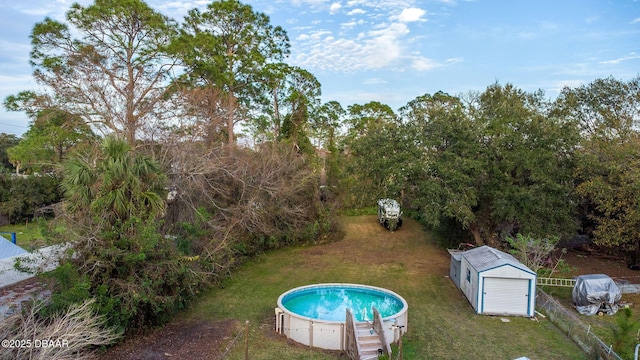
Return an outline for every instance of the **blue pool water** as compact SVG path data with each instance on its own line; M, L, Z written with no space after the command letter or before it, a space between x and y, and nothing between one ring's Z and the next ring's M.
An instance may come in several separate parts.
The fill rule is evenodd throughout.
M369 321L373 320L372 306L376 307L381 314L383 318L391 316L401 311L404 305L402 301L392 294L371 288L342 286L338 287L331 286L329 287L316 287L306 288L287 294L282 300L282 305L290 311L303 316L314 319L333 321L345 321L346 313L346 308L350 308L357 321Z

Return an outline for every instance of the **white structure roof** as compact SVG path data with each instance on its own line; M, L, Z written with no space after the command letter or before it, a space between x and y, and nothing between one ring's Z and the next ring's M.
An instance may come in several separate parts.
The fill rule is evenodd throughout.
M476 271L481 272L506 265L509 265L521 270L534 274L535 273L511 255L502 251L486 246L482 246L463 252L462 255Z
M0 235L0 259L10 257L26 253L28 252Z

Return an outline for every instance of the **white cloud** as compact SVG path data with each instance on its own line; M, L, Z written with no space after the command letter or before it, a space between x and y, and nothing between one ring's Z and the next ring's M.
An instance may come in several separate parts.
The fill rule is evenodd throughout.
M297 39L304 42L296 46L297 52L291 56L298 66L343 72L381 69L400 62L405 57L406 51L403 47L402 39L409 31L406 25L401 23L393 23L391 24L381 24L377 29L359 33L355 38L337 38L327 31L321 31L309 33Z
M581 86L585 84L583 80L572 80L566 79L568 80L560 80L555 82L549 86L548 85L548 90L555 93L560 93L565 87L572 88L576 88Z
M455 57L457 58L450 58L446 60L447 65L448 64L452 64L464 62L464 59L460 57Z
M194 8L205 9L210 2L205 0L187 1L171 1L167 2L159 0L153 0L148 2L153 8L177 20L181 20L186 15L188 11Z
M315 70L346 72L358 72L374 70L405 71L410 70L423 72L461 62L462 58L454 58L438 61L417 51L412 53L419 45L415 43L415 37L407 37L410 33L409 23L426 20L427 11L416 7L407 6L407 2L403 0L373 2L362 0L342 1L340 10L352 8L346 13L350 16L364 15L368 17L352 18L340 24L340 32L318 31L306 33L296 39L299 43L292 47L291 60L298 66ZM369 85L377 84L380 79L371 78L365 83ZM403 9L392 17L388 15L396 9ZM360 26L369 24L368 30Z
M365 23L365 21L361 19L360 20L347 22L343 23L340 24L341 28L346 29L352 28L358 25L361 25Z
M556 23L545 21L544 20L541 24L541 28L545 30L557 30L559 27Z
M638 18L636 18L631 21L630 24L635 24L640 23L640 17Z
M304 34L299 35L297 39L297 40L304 41L308 40L314 42L320 41L322 37L326 35L330 35L331 33L330 31L324 30L318 30L320 31L315 31L310 33Z
M363 84L368 85L374 85L385 84L389 82L384 79L380 78L367 78L363 83Z
M599 64L614 65L616 65L622 63L622 62L636 59L640 59L640 55L637 54L633 52L628 55L620 58L609 60L599 62Z
M315 7L323 5L328 1L326 0L292 0L292 3L297 6L306 5L308 5L312 7Z
M346 2L348 7L352 7L360 5L366 5L371 2L369 1L371 0L351 0Z
M0 57L0 63L8 59L11 63L18 64L23 64L29 70L29 60L31 48L30 43L20 42L21 39L0 39L0 54L3 54Z
M339 3L335 2L336 3L332 3L329 9L330 13L333 14L334 14L339 11L342 7L343 6Z
M429 58L428 58L420 56L414 58L412 63L411 66L414 70L419 71L428 71L443 66L443 64L437 62Z
M0 74L0 89L4 90L9 89L14 90L16 85L23 86L26 84L32 85L36 83L34 81L29 72L19 73L10 75ZM19 88L19 90L14 92L16 93L20 91L25 90L24 88Z
M360 8L356 8L348 12L347 15L351 16L356 15L362 15L366 13L366 11Z
M406 8L402 10L402 12L397 17L398 21L405 23L411 22L422 21L426 21L426 20L422 18L426 13L426 11L418 8Z
M517 34L518 38L519 38L527 40L532 39L536 37L536 34L532 32L521 32Z
M365 67L371 69L378 69L383 68L391 64L402 56L403 52L399 38L408 33L409 31L405 24L396 23L381 29L368 32L368 38L360 48L359 54Z

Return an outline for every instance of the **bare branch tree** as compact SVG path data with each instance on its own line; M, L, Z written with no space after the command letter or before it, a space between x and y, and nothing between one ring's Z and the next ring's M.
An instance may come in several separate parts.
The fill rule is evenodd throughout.
M10 340L24 340L24 346L4 347L1 359L65 360L70 359L88 359L93 358L98 347L114 343L122 336L104 326L104 317L96 315L92 310L93 300L88 300L81 304L71 306L66 312L57 315L50 319L43 319L37 315L42 305L34 305L26 311L14 314L0 323L0 338Z
M115 132L125 137L133 147L144 125L161 118L163 114L156 111L164 99L167 78L177 61L165 55L165 46L176 31L175 23L151 9L143 1L97 0L88 8L75 3L67 13L68 25L49 19L35 25L31 35L32 43L31 62L34 67L34 77L38 83L45 86L57 108L82 117L89 124L103 133Z
M204 146L200 143L184 142L173 148L170 178L173 187L179 195L168 207L166 222L170 224L200 224L209 234L196 245L200 255L215 262L226 263L220 259L231 257L236 250L250 254L294 242L304 238L306 229L317 220L319 203L318 186L319 174L304 156L300 156L291 146L267 144L257 149L238 149L231 158L225 146L210 149L203 154Z

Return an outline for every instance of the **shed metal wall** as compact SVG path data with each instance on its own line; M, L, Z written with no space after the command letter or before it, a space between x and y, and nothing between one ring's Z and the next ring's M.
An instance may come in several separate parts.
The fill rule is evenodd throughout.
M465 295L475 311L479 314L525 316L533 316L535 308L535 294L536 274L520 263L515 263L508 257L505 262L497 262L493 268L485 268L480 271L476 270L467 257L474 255L472 250L462 254L460 264L459 287ZM454 268L454 261L452 256L451 272ZM492 249L498 256L503 253Z
M461 265L460 288L465 295L474 309L477 310L478 298L478 283L479 279L478 272L468 263L467 259L463 256L461 260Z
M452 254L450 264L450 275L449 273L450 278L458 289L462 288L461 287L460 282L461 284L461 255L459 254Z

